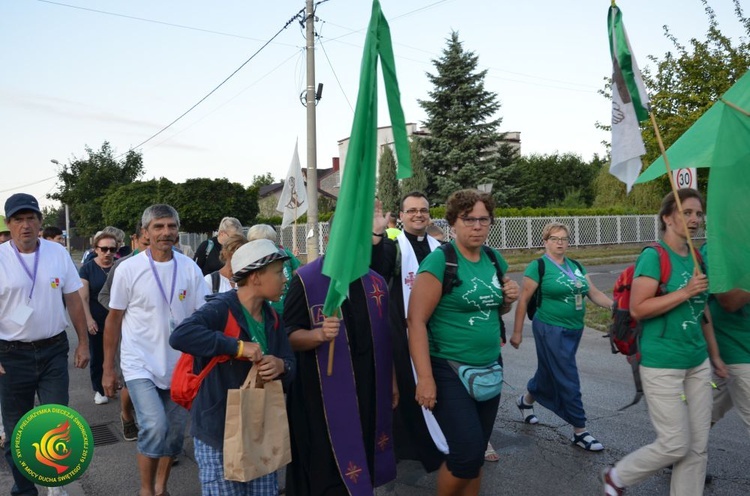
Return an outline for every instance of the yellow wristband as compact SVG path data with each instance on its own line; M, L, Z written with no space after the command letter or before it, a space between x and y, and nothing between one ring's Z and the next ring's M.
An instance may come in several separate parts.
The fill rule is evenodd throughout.
M244 349L244 342L240 340L238 340L238 348L236 358L242 358Z

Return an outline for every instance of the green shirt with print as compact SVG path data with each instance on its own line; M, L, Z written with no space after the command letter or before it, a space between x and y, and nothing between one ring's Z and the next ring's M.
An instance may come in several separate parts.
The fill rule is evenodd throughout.
M735 312L727 312L714 296L708 299L716 339L722 360L727 364L737 364L750 363L750 305L746 305ZM704 261L707 261L707 243L701 249ZM710 281L710 267L707 267L707 272Z
M448 294L442 297L428 322L430 355L471 365L482 366L496 361L500 353L500 344L499 309L503 301L502 289L494 265L488 255L482 250L479 262L473 262L466 259L455 245L455 241L451 241L456 252L458 266L456 278L462 282ZM436 277L442 285L445 269L445 256L443 250L437 249L427 256L420 265L418 273L428 272ZM502 272L506 273L508 264L498 252L494 251Z
M670 369L688 369L698 366L708 357L707 346L702 332L701 323L703 312L707 299L707 293L703 293L689 299L662 315L642 321L643 330L640 345L642 356L641 364L646 367ZM674 292L686 286L693 274L694 264L691 256L679 256L664 243L660 243L667 251L672 265L670 277L665 287L668 293ZM645 249L637 259L635 267L634 278L643 276L659 281L661 273L659 255L655 249Z
M544 264L544 273L541 285L542 297L542 304L537 309L535 316L542 322L549 325L558 326L573 330L584 329L585 304L583 300L588 293L589 286L585 276L586 272L585 268L580 268L568 258L564 258L564 268L575 276L575 281L552 261L545 257L541 257ZM531 262L527 267L524 276L530 278L539 284L539 276L538 265L541 261L538 259ZM576 310L576 296L579 292L581 296L581 308ZM580 289L576 286L580 282Z
M283 271L286 278L286 281L280 300L276 302L275 301L269 302L270 304L279 315L283 315L284 301L286 295L294 272L301 266L301 262L293 254L288 248L282 248L290 258L283 263Z

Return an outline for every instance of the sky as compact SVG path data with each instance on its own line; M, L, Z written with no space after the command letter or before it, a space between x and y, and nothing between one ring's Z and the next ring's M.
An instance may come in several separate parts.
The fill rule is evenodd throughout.
M176 183L195 177L226 178L249 186L255 176L270 172L277 181L285 178L297 138L303 167L306 163L306 111L299 99L306 86L304 30L296 20L282 29L305 5L304 0L159 0L98 1L92 0L1 0L0 5L0 203L16 192L33 193L43 205L55 205L44 197L57 190L55 159L62 164L86 156L86 147L97 150L108 140L119 156L148 139L202 99L260 49L279 30L283 31L215 92L175 124L141 147L145 169L144 180L165 177ZM602 142L610 137L594 125L610 121L610 103L597 92L611 72L606 19L610 0L547 1L469 0L381 0L382 9L390 24L405 121L421 123L426 117L417 100L427 98L432 88L425 73L435 71L431 61L440 57L452 30L457 31L465 49L479 55L479 68L488 70L484 85L501 101L502 131L520 131L522 154L576 153L586 160L607 153ZM361 56L372 3L367 0L328 0L317 6L316 81L325 85L317 110L317 168L328 168L338 153L337 141L349 137L356 103ZM639 66L649 66L648 54L660 58L673 47L664 35L664 24L685 45L692 38L704 39L709 24L700 0L623 0L618 2ZM732 0L710 0L723 32L737 41L744 31L734 15ZM379 126L390 125L380 78Z

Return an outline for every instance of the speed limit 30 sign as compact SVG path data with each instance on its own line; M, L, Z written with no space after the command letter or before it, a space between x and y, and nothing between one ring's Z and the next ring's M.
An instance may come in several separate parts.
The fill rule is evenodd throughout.
M696 168L682 168L673 171L673 175L676 186L678 189L687 188L698 189L697 178L697 173Z

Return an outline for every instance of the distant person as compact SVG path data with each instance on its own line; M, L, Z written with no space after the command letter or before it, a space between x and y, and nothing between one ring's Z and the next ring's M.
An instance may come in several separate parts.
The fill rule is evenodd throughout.
M50 241L58 243L65 246L65 239L63 233L61 229L55 226L48 226L43 229L42 234L42 238Z
M430 223L426 229L426 233L442 243L446 242L445 233L441 227L434 223Z
M543 257L528 264L524 275L522 292L516 307L514 328L510 343L516 350L521 345L523 326L529 302L534 296L536 290L540 287L542 302L535 313L532 325L537 357L537 369L534 375L528 382L525 393L516 398L516 405L525 423L535 425L538 421L533 409L534 402L539 402L573 427L573 436L570 440L576 446L588 451L601 451L605 447L586 430L586 417L583 405L576 355L583 333L586 308L584 299L588 297L595 304L603 308L611 309L614 302L593 284L584 267L566 256L570 239L569 229L564 223L552 222L544 227L542 233L545 249ZM544 276L539 280L540 269ZM541 269L538 264L544 264Z
M283 267L284 274L287 280L283 291L281 297L278 301L272 301L271 306L281 315L283 315L284 307L284 300L288 291L289 285L298 268L302 265L298 258L289 250L283 247L278 244L278 234L272 226L265 224L258 224L253 226L248 230L247 239L251 241L258 239L267 239L273 242L278 248L282 250L289 256L284 262Z
M221 269L205 276L204 279L208 285L212 294L221 293L233 290L238 286L233 279L234 273L232 269L232 262L233 254L242 246L248 242L246 238L240 234L233 234L227 238L222 247L220 258L225 264Z
M108 226L95 234L95 237L102 233L107 233L113 235L118 244L118 252L116 253L115 258L120 258L120 256L125 256L130 252L130 248L123 249L124 246L125 232L118 228L113 226ZM92 246L90 250L84 254L82 262L84 264L92 260L97 256L97 252L95 248L94 238L92 238Z
M99 233L94 240L94 246L98 256L82 266L79 270L79 275L83 286L79 290L84 306L89 336L90 361L89 366L95 404L100 405L108 403L108 399L102 387L102 378L104 354L103 339L106 318L109 311L98 300L99 293L105 283L113 265L118 243L113 233Z
M663 294L660 290L660 256L655 249L645 248L636 261L630 304L631 316L643 324L639 347L641 355L640 374L650 418L656 434L656 441L629 454L604 472L602 477L605 494L618 496L625 493L625 488L641 481L669 466L673 467L670 486L671 496L697 496L703 494L706 474L707 448L712 412L711 368L721 378L728 378L727 368L720 355L708 307L708 279L694 264L687 242L688 237L694 236L704 220L704 203L699 191L687 188L678 190L682 212L677 207L674 193L670 193L663 199L658 218L663 237L659 244L668 252L672 269Z
M204 276L222 268L224 264L220 259L221 248L227 237L233 234L243 234L243 227L239 220L233 217L224 217L219 224L217 235L201 243L197 248L195 252L194 260L201 270Z
M0 244L10 240L11 239L11 235L4 216L0 216Z
M388 213L388 223L387 227L385 231L388 238L394 241L402 231L397 227L397 218L395 213Z
M5 433L11 435L20 419L35 406L36 399L42 404L56 404L67 405L69 401L69 376L68 365L69 343L66 331L69 314L78 338L73 364L78 368L85 368L89 361L88 336L83 304L77 290L82 286L75 266L66 250L61 245L38 238L42 220L42 213L37 200L29 194L18 193L9 197L5 204L5 215L12 240L0 245L0 358L0 402ZM14 483L9 492L13 495L38 495L35 484L20 472L13 461L13 443L5 442L5 459L9 464ZM49 489L48 494L62 496L67 494L63 486ZM67 314L62 300L67 303Z
M174 403L170 396L171 377L180 353L169 346L169 336L181 322L203 304L208 291L199 269L190 259L173 250L174 239L178 235L179 215L170 205L158 204L149 207L143 212L142 223L150 241L149 249L130 258L119 266L114 276L110 296L110 308L105 327L103 388L108 397L114 398L118 387L114 358L121 336L120 363L139 424L137 461L140 475L140 496L165 495L173 458L181 452L188 412Z

